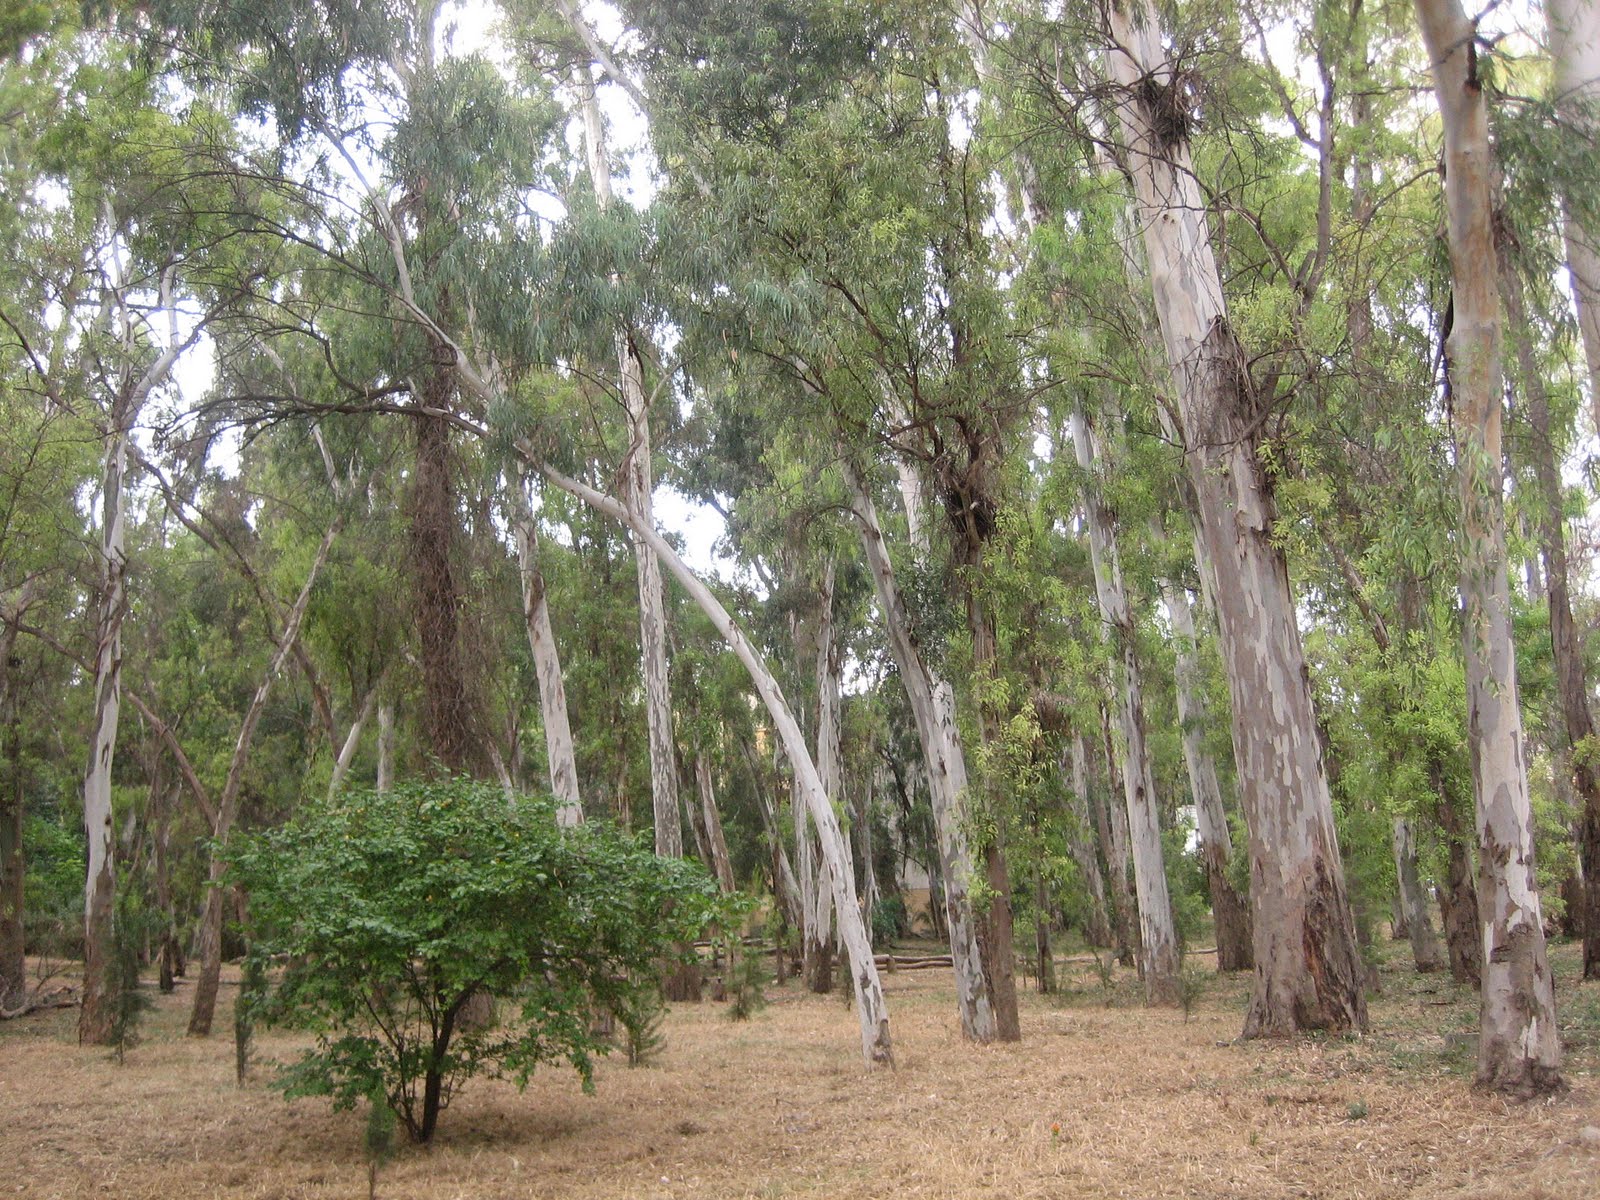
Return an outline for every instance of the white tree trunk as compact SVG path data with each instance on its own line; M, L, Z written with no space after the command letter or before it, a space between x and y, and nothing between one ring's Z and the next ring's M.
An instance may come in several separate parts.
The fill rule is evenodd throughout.
M1569 129L1568 137L1586 137L1591 145L1600 131L1600 7L1595 0L1546 0L1549 51L1553 66L1557 111ZM1589 379L1590 412L1596 431L1600 431L1600 242L1575 213L1569 197L1564 202L1564 230L1567 259Z
M641 649L649 745L656 854L681 858L683 851L678 792L678 774L669 684L664 588L658 560L648 543L635 533L632 537L636 558ZM629 329L620 329L615 338L620 390L629 426L630 443L622 464L620 497L644 527L653 529L653 473L648 398L644 386L643 365ZM612 203L610 168L603 123L588 65L575 71L590 176L599 206L604 209Z
M1112 936L1109 922L1104 879L1093 843L1093 819L1090 810L1087 758L1082 734L1074 731L1068 753L1070 774L1069 807L1074 826L1069 837L1070 852L1083 878L1090 900L1090 914L1085 937L1092 947L1099 948L1111 945Z
M112 1003L108 973L112 949L114 890L112 775L120 714L122 653L120 632L126 609L125 482L129 425L133 414L114 406L106 436L103 468L99 595L96 623L97 645L95 661L94 706L89 739L90 753L83 786L84 825L88 843L85 903L84 982L78 1029L80 1043L105 1044L111 1036Z
M1428 912L1426 893L1421 883L1414 834L1407 818L1396 816L1392 826L1392 848L1396 866L1398 887L1408 939L1412 950L1414 963L1419 972L1431 972L1439 969L1443 960L1442 951Z
M360 744L362 735L375 707L380 682L369 691L353 721L334 761L328 791L328 797L331 801L336 797L348 773Z
M394 778L394 754L396 723L393 702L386 701L379 704L378 710L379 728L377 744L377 761L375 787L378 792L383 793L392 789Z
M981 876L967 839L966 818L968 779L955 713L953 692L947 682L935 676L921 655L896 578L873 501L859 475L848 471L852 508L892 651L913 715L925 761L938 847L948 929L956 982L958 1010L964 1035L979 1042L990 1042L996 1035L995 1017L987 994L969 888Z
M1123 582L1111 518L1101 498L1096 473L1097 451L1080 405L1071 415L1071 428L1079 465L1087 477L1086 511L1097 603L1120 662L1120 719L1124 759L1123 777L1140 919L1146 1003L1171 1005L1178 1002L1179 957L1164 863L1150 757L1146 741L1141 672L1137 654L1135 626Z
M842 749L840 720L842 656L834 624L835 564L831 557L826 565L821 588L815 670L818 698L815 756L818 773L830 802L837 805L840 795ZM832 886L826 861L819 859L812 899L814 907L809 924L810 941L804 954L808 968L808 982L814 992L831 989L833 940ZM848 838L844 846L850 858Z
M1303 1029L1365 1028L1364 968L1359 957L1286 564L1274 540L1272 495L1257 450L1257 405L1246 356L1230 326L1206 220L1208 205L1195 176L1186 132L1187 102L1163 46L1159 22L1150 0L1115 0L1107 6L1110 75L1121 93L1116 107L1138 203L1155 304L1173 378L1206 552L1216 569L1219 627L1232 698L1233 731L1243 806L1250 826L1256 979L1244 1029L1245 1036L1284 1035Z
M695 755L695 770L697 787L712 865L721 890L725 894L731 894L737 889L716 799L710 763L707 755L702 752Z
M575 826L584 820L578 784L575 748L570 726L562 671L547 604L544 580L540 566L536 523L527 495L527 481L524 477L513 484L513 528L521 577L524 619L539 692L552 795L557 801L557 823L563 827Z
M1417 0L1416 5L1436 82L1445 140L1445 191L1453 285L1454 324L1445 348L1446 383L1452 400L1462 510L1461 561L1469 732L1479 840L1479 904L1483 941L1478 1078L1479 1085L1528 1097L1563 1087L1559 1071L1561 1050L1534 869L1533 824L1526 773L1505 550L1501 426L1501 318L1491 196L1492 161L1486 107L1476 72L1476 27L1455 0Z
M774 676L747 637L707 586L693 573L661 535L620 502L545 465L539 468L554 484L596 510L629 526L663 561L745 667L774 724L779 739L795 773L795 787L819 831L821 850L832 880L840 936L849 959L864 1056L868 1064L893 1063L889 1015L871 946L857 905L853 875L849 869L842 832L805 742L804 736Z

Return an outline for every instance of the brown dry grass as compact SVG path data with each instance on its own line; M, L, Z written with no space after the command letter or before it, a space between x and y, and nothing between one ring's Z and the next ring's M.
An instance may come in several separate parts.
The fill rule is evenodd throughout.
M792 984L748 1024L729 1023L722 1005L678 1006L665 1021L667 1044L656 1066L631 1070L618 1060L600 1066L596 1094L584 1097L570 1071L547 1070L522 1094L494 1081L472 1081L444 1117L432 1149L404 1149L382 1172L378 1194L388 1200L523 1198L941 1197L1449 1197L1590 1198L1600 1180L1600 1151L1578 1135L1600 1119L1600 985L1572 982L1570 951L1559 951L1572 1093L1559 1101L1518 1107L1473 1093L1462 1054L1447 1050L1443 1033L1471 1027L1473 1001L1442 981L1395 969L1373 1007L1373 1032L1365 1038L1236 1045L1245 981L1212 980L1193 1017L1137 1007L1134 981L1123 977L1106 991L1091 971L1068 976L1068 995L1025 998L1022 1044L978 1049L962 1043L943 972L886 975L899 1069L871 1074L860 1066L854 1017L837 998L800 996ZM73 1043L74 1012L66 1009L0 1025L0 1192L47 1197L348 1197L365 1195L361 1113L334 1113L322 1101L285 1102L259 1078L243 1090L234 1087L231 1038L196 1041L182 1037L187 992L179 991L148 1020L145 1041L121 1067ZM293 1039L265 1037L263 1053L290 1056Z

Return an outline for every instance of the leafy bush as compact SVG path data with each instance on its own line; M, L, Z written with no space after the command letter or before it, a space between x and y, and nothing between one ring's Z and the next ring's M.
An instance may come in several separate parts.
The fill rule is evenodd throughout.
M904 900L898 893L881 895L873 904L871 915L872 933L874 945L887 945L904 934L907 927L907 912Z
M317 1032L317 1044L278 1078L287 1095L329 1095L344 1109L381 1093L415 1141L428 1141L457 1086L480 1072L523 1084L539 1064L566 1058L590 1087L593 1055L607 1050L592 1028L591 1015L606 1009L624 1019L653 1002L650 995L660 959L695 938L719 913L715 885L697 864L660 858L602 825L558 831L551 802L530 800L511 807L498 789L449 779L312 804L285 828L240 840L232 856L232 874L251 894L251 954L264 960L287 959L288 967L257 1003L264 1021ZM500 1020L467 1015L492 1006Z

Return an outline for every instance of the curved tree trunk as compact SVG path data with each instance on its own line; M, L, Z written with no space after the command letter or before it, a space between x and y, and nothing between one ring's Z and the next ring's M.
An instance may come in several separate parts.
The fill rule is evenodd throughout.
M1215 567L1221 647L1228 672L1241 799L1251 834L1255 986L1244 1027L1244 1036L1281 1036L1307 1029L1365 1029L1364 967L1359 957L1285 559L1273 539L1274 512L1257 445L1257 403L1244 351L1232 330L1206 223L1208 207L1193 169L1184 121L1182 92L1162 44L1159 21L1149 0L1116 0L1107 6L1110 72L1121 93L1118 111L1137 197L1156 308L1172 374L1207 556Z
M1560 1087L1560 1045L1533 862L1533 823L1525 765L1506 561L1501 447L1501 330L1491 203L1492 162L1486 108L1476 70L1476 27L1455 0L1417 0L1416 7L1434 72L1445 138L1445 189L1453 286L1454 324L1445 348L1446 383L1457 419L1453 422L1462 506L1461 569L1469 726L1479 846L1479 902L1484 950L1477 1079L1482 1086L1519 1095L1535 1095Z
M863 1054L868 1064L893 1064L892 1043L888 1011L871 946L859 910L843 835L798 724L774 676L743 632L705 584L687 566L664 538L630 509L610 497L545 465L540 470L557 486L602 513L629 526L660 557L746 669L774 725L794 772L797 792L819 830L822 853L829 869L840 936L848 957L861 1032Z

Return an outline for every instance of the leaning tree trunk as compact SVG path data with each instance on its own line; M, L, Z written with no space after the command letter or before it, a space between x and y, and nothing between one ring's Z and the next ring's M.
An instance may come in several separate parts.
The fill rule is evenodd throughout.
M239 809L245 772L254 735L277 678L296 645L317 579L343 523L336 519L322 538L302 588L285 621L278 645L242 719L222 792L216 804L205 903L196 941L200 967L188 1030L190 1036L208 1036L212 1026L221 970L225 860L224 853Z
M1546 0L1549 51L1554 71L1556 108L1569 138L1582 139L1591 147L1600 129L1600 7L1592 0ZM1591 416L1596 429L1600 431L1600 245L1596 233L1579 213L1570 193L1563 201L1565 245L1570 276L1590 384Z
M1436 81L1445 140L1445 186L1455 321L1445 347L1446 382L1453 411L1462 513L1460 540L1469 731L1479 846L1479 901L1484 949L1477 1081L1482 1086L1527 1097L1561 1087L1559 1037L1534 870L1533 823L1525 765L1506 562L1501 459L1501 330L1491 200L1492 162L1485 101L1476 71L1477 28L1455 0L1417 0L1416 6Z
M966 765L949 684L934 675L922 654L891 561L874 502L859 474L847 468L854 517L895 662L913 716L926 766L944 898L944 908L955 976L958 1012L965 1037L984 1043L996 1038L994 1013L984 982L984 968L969 891L970 883L977 878L975 860L968 841L966 809L968 787ZM908 505L919 495L902 491ZM909 483L906 474L901 474L902 489Z
M706 832L706 839L715 877L723 894L728 895L737 891L730 857L717 805L709 759L703 751L695 755L695 775L701 810L701 820Z
M893 1064L892 1043L888 1011L871 946L860 912L843 833L800 729L776 679L747 637L712 593L657 531L642 521L638 514L618 501L545 465L540 468L548 480L599 512L625 524L645 542L665 564L745 668L772 721L795 776L795 786L819 832L822 852L832 884L840 938L848 957L865 1060L870 1064Z
M1230 685L1235 753L1251 844L1255 986L1244 1027L1245 1037L1287 1035L1303 1029L1365 1029L1364 969L1357 946L1285 558L1275 540L1271 487L1257 449L1259 400L1254 394L1246 355L1228 320L1220 276L1209 240L1206 200L1192 166L1184 86L1167 57L1154 7L1148 0L1115 0L1106 7L1111 33L1110 71L1122 94L1117 106L1139 207L1155 303L1173 380L1207 556L1216 568L1220 641Z
M1583 637L1575 621L1571 603L1563 490L1557 453L1552 436L1549 397L1537 358L1524 304L1522 282L1505 246L1501 249L1502 296L1511 325L1531 429L1530 450L1539 497L1539 527L1551 646L1561 710L1570 753L1558 756L1557 769L1569 768L1572 787L1579 801L1580 859L1585 879L1597 882L1585 888L1582 918L1584 979L1600 979L1600 772L1589 748L1594 745L1595 725L1589 703Z
M834 625L835 565L831 558L826 565L819 599L815 673L817 689L817 715L814 758L820 778L831 803L839 804L842 775L842 733L839 713L842 691L842 651ZM811 991L822 995L833 990L832 886L826 877L827 864L819 858L816 863L817 879L811 898L815 906L808 923L808 940L804 950L806 981Z
M527 498L527 479L519 477L511 486L514 530L522 587L524 619L539 692L552 794L557 802L557 823L567 828L581 823L584 817L579 790L574 741L570 727L563 676L547 603L544 579L540 566L536 523Z
M1219 971L1241 971L1253 968L1251 917L1247 897L1241 897L1227 874L1232 854L1232 841L1214 762L1204 743L1204 733L1210 718L1202 682L1192 610L1187 588L1167 581L1161 589L1172 624L1177 702L1184 756L1195 804L1200 853L1206 872L1214 919Z
M1134 621L1123 583L1111 515L1103 501L1095 472L1097 455L1081 405L1072 411L1071 428L1078 463L1087 478L1085 505L1097 601L1102 618L1120 661L1119 715L1123 740L1123 778L1140 920L1143 979L1147 1004L1176 1004L1179 999L1179 955L1164 862L1150 756L1146 740L1142 680Z
M114 406L105 440L102 486L102 519L94 685L94 706L90 729L90 754L83 785L84 825L88 840L85 910L84 973L78 1031L80 1043L108 1045L112 1035L115 999L109 974L113 940L114 893L112 775L121 702L121 626L126 611L125 482L131 414L125 406Z

